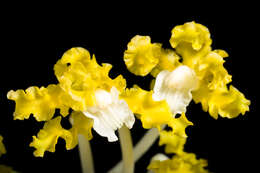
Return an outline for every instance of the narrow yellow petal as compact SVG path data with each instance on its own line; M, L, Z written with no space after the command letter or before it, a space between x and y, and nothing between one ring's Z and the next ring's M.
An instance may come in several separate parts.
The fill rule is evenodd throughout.
M41 129L37 135L37 137L35 136L33 136L33 140L30 144L30 146L36 148L35 152L34 150L34 155L37 157L43 157L45 152L45 151L54 152L55 152L55 147L59 137L63 138L66 142L66 146L70 146L73 141L73 138L71 133L67 130L63 128L62 127L60 123L61 121L61 117L59 116L55 118L46 122L44 125L43 129ZM66 147L69 148L71 147Z
M23 119L28 119L31 114L33 114L33 115L37 121L43 121L50 120L53 116L55 112L55 109L60 109L60 113L64 116L68 115L68 111L69 107L65 106L62 102L63 92L61 88L57 85L50 84L47 88L43 87L39 88L37 87L30 87L24 91L22 90L13 91L13 90L9 91L7 95L7 98L16 102L16 106L14 114L14 119L25 120Z

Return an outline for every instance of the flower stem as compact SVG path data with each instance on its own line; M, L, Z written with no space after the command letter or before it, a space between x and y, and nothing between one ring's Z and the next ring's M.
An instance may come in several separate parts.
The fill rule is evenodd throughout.
M123 173L133 173L134 171L134 164L133 147L132 140L130 131L124 124L119 130L120 144L122 153L123 163Z
M138 161L149 149L154 143L159 136L159 134L158 129L154 128L153 128L149 130L136 145L134 148L133 152L134 158L134 163ZM119 163L112 168L109 172L110 173L117 173L122 172L122 170L123 164L121 160ZM162 131L165 127L165 125L161 126Z
M84 173L94 173L94 168L92 155L90 143L83 135L78 135L79 147L79 151L81 163L82 171Z

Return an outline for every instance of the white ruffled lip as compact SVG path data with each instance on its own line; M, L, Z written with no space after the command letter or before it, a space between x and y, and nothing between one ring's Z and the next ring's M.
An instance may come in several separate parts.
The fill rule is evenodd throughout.
M135 118L133 113L129 108L127 104L124 100L121 100L117 97L119 97L119 93L115 87L112 87L110 92L108 92L104 90L97 90L95 94L97 103L96 105L88 108L87 111L83 112L86 116L93 119L94 121L93 127L96 132L100 135L106 137L107 137L109 142L113 142L118 140L118 138L115 134L115 131L120 128L125 124L130 130L135 122Z
M156 78L155 85L153 91L154 91L153 95L153 99L156 101L166 100L170 107L173 114L174 115L184 113L186 112L186 108L192 99L192 96L191 91L195 90L197 88L198 84L198 79L194 71L190 68L187 66L183 65L178 67L174 70L170 72L166 70L161 71Z

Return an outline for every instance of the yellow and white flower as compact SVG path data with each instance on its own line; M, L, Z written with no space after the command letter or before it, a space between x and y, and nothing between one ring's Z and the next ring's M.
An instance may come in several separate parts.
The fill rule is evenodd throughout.
M109 141L117 141L115 131L120 128L124 124L131 129L135 121L133 113L129 108L126 102L118 96L124 91L126 86L126 80L120 75L116 79L111 79L108 75L112 65L108 64L99 65L96 61L95 56L91 58L89 53L86 49L80 48L73 48L64 53L59 61L55 64L54 68L55 74L59 82L58 84L52 84L47 87L29 87L26 91L20 90L15 91L11 90L7 95L8 99L16 101L16 108L14 114L14 119L28 119L31 114L35 117L37 121L46 121L44 128L39 133L37 136L33 137L33 142L29 145L36 148L35 155L43 157L45 151L54 152L58 137L65 139L67 149L71 149L75 147L78 142L77 138L78 134L83 134L89 141L92 137L91 131L92 126L96 132L102 136L107 137ZM61 120L60 116L53 119L54 114L56 109L60 109L60 114L64 117L68 116L70 107L73 110L70 119L72 123L72 128L68 130L64 129L60 124Z

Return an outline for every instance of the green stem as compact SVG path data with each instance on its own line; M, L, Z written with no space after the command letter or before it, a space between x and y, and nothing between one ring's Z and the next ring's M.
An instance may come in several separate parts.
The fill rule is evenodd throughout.
M121 147L123 162L123 173L134 173L134 164L133 147L132 140L130 131L124 124L119 130L120 145Z
M78 135L79 149L80 158L81 162L82 170L83 173L94 173L94 168L92 155L90 143L83 135Z
M154 143L159 136L159 133L157 128L153 128L149 130L136 145L134 148L133 152L134 158L134 163L138 161L149 149ZM110 173L117 173L122 172L123 163L121 160L119 163L112 168L109 172ZM161 127L162 131L165 127L165 125L164 125Z

